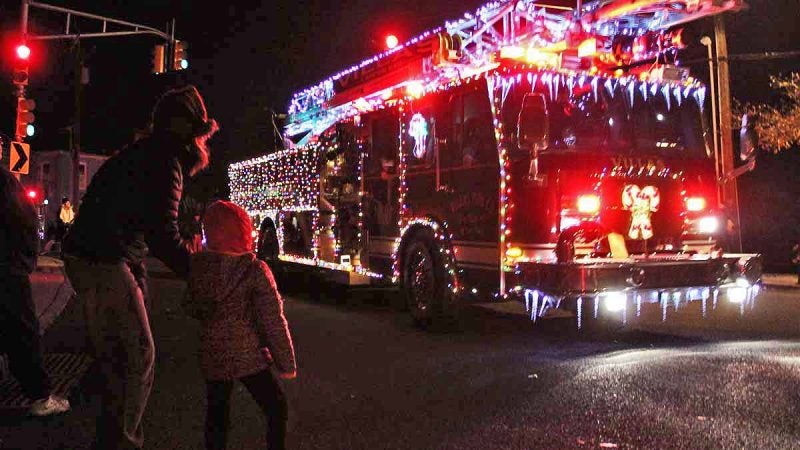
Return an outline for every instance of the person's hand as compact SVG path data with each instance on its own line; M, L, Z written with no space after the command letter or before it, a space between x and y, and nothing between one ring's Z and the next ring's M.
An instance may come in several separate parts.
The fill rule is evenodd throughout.
M282 379L287 380L295 379L297 375L297 374L296 370L291 372L285 372L279 373L279 377Z

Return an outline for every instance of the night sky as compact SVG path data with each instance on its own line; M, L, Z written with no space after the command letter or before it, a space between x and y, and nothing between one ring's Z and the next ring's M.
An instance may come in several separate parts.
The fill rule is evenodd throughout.
M250 0L233 2L92 0L52 1L48 3L164 29L168 20L176 19L176 37L189 42L190 69L179 74L156 76L150 74L152 48L160 39L150 36L86 39L80 44L91 78L83 93L82 148L89 152L108 153L129 142L134 128L143 126L156 96L171 84L186 82L195 83L206 98L209 113L219 121L223 130L211 142L215 152L213 166L198 184L217 186L224 184L226 163L265 152L272 147L273 136L269 110L284 112L291 93L321 80L382 50L385 34L392 32L404 40L477 8L483 1L427 0L260 1ZM74 83L75 51L68 41L40 41L32 45L35 54L31 74L30 96L37 101L37 135L31 142L34 151L65 148L66 134L57 130L71 123L75 102ZM726 15L730 54L800 49L800 27L796 26L798 0L749 0L749 10ZM770 99L767 83L768 75L800 69L800 63L797 59L768 62L743 62L731 64L732 96L744 101ZM2 96L0 107L0 130L10 135L13 127L13 101L8 61L13 51L13 35L19 24L19 1L7 0L0 7L0 17L3 35ZM711 32L711 18L691 25L685 35L690 47L680 55L685 61L705 57L705 49L699 42L700 35ZM63 20L40 10L32 10L29 23L30 33L62 32ZM800 217L795 196L800 194L791 171L786 186L777 187L784 194L795 217ZM694 74L707 81L706 65L703 61L690 65ZM798 168L797 158L784 155L776 166ZM82 31L96 31L99 25L78 21ZM758 185L746 189L767 189Z

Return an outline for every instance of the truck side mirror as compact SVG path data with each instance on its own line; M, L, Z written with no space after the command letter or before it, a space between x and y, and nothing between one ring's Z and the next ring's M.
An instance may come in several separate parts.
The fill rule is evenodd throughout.
M542 182L543 178L539 176L538 169L538 152L547 148L549 131L549 117L546 100L543 94L527 93L523 98L523 100L517 122L517 131L516 135L518 147L522 150L530 152L531 156L531 160L528 177L533 181L537 182Z
M759 143L759 139L755 128L757 117L753 114L744 113L742 117L740 133L740 157L742 161L747 161L755 158L756 153Z
M529 93L524 96L517 124L517 134L518 144L521 149L532 150L538 150L546 148L549 130L549 117L545 97L541 94Z

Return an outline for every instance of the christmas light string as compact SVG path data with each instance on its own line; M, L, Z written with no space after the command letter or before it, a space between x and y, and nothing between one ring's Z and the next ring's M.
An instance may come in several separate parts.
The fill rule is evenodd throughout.
M303 148L287 150L230 165L231 199L244 207L252 215L276 217L276 211L311 211L314 224L313 261L319 261L319 171L317 162L321 155L333 149L318 142ZM593 86L604 85L614 96L617 86L624 86L629 90L644 87L648 93L652 91L652 87L632 76L608 78L575 73L564 74L554 71L542 71L531 65L518 65L464 78L453 78L438 84L428 83L420 95L424 98L431 94L447 90L485 78L488 82L495 135L498 145L498 157L500 162L499 207L499 238L501 245L502 278L508 269L505 254L511 244L508 238L511 233L511 216L508 211L514 207L510 190L510 175L507 151L503 146L506 136L499 116L502 106L503 94L524 76L535 87L537 83L544 84L551 95L556 96L559 87L572 88L589 83ZM407 102L418 100L408 96L403 98L371 103L371 108L367 112L397 106L400 114L399 147L398 227L405 231L409 222L406 200L407 192L407 159L404 151L408 138ZM681 83L671 82L656 91L665 96L673 95L678 103L691 96L701 105L705 98L705 88L693 79ZM404 234L396 237L392 269L393 280L398 280L399 273L397 249ZM307 262L308 258L283 254L283 226L276 226L279 237L279 249L282 255L293 260ZM358 245L362 245L363 211L363 188L360 188ZM334 244L334 253L337 259L341 254L341 243L337 235ZM657 175L682 179L683 173L674 174L662 170ZM331 233L338 229L335 211L331 221ZM623 176L621 168L614 168L607 176ZM344 270L348 270L347 265L336 265ZM358 150L363 153L363 143ZM359 185L363 187L363 180L359 180ZM363 155L359 163L363 166Z

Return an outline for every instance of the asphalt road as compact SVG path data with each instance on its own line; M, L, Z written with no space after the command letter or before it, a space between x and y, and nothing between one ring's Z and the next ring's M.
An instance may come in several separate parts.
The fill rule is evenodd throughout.
M293 332L299 364L298 379L284 384L290 401L290 449L384 449L749 448L800 449L800 290L768 290L745 317L725 303L702 320L698 304L670 313L671 322L660 324L661 311L646 311L640 319L624 329L579 333L569 319L548 320L533 324L521 315L502 313L473 306L464 309L456 331L433 333L416 330L404 314L393 311L373 293L352 295L348 304L335 304L331 300L312 301L300 295L287 295L287 316ZM204 386L197 364L197 324L181 312L179 304L184 285L177 280L153 279L152 321L157 347L156 379L145 421L146 449L202 449ZM91 394L92 381L87 379L75 389L71 414L46 420L10 417L0 419L0 448L29 449L84 449L90 445L97 400ZM263 449L264 421L246 391L239 387L233 396L231 449ZM69 304L44 337L48 352L78 352L83 345L78 304Z

